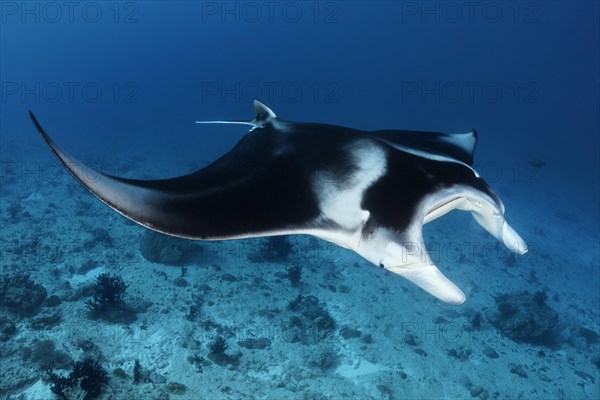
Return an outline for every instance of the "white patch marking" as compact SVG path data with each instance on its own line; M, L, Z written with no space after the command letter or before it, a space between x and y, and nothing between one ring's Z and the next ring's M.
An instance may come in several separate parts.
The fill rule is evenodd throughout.
M334 222L344 229L355 231L360 230L369 217L369 212L361 208L364 191L377 180L386 173L387 161L384 151L373 142L365 140L353 143L347 150L351 155L356 169L346 182L340 182L333 172L327 171L318 171L313 178L313 188L318 197L323 218Z

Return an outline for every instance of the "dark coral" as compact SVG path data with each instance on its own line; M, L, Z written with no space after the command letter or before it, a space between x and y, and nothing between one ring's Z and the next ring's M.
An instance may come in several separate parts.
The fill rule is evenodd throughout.
M43 286L34 282L30 279L28 274L20 274L12 276L3 276L0 289L0 305L6 308L12 312L21 316L30 316L36 314L40 306L47 297L47 291Z
M62 322L62 317L59 312L34 318L31 322L30 326L32 330L49 330L57 326Z
M228 354L226 352L228 346L224 338L219 336L211 343L208 346L209 349L208 358L216 364L223 366L230 365L235 367L235 366L239 365L239 361L241 357L242 353Z
M272 343L270 339L262 337L263 338L251 338L245 339L238 341L238 345L245 348L250 349L260 349L260 350L268 348L271 344Z
M300 294L299 294L292 300L287 304L287 309L293 311L297 311L300 306L301 305L304 298L305 297Z
M146 230L140 244L140 251L143 257L150 262L171 265L182 265L185 254L198 248L198 245L191 242L191 241L162 234L154 231Z
M296 265L296 266L288 268L287 271L287 275L292 287L297 287L299 286L302 274L302 268L300 265Z
M5 316L0 316L0 342L7 342L17 331L16 324L12 320Z
M588 329L584 327L579 328L579 332L578 336L582 337L587 341L585 342L589 345L597 343L600 339L600 335L598 335L595 331Z
M452 357L458 360L463 362L468 360L472 353L472 350L464 347L465 346L460 346L458 347L447 350L447 354Z
M97 361L91 358L86 359L73 363L73 371L67 376L62 376L52 372L49 373L50 389L59 399L67 400L70 398L83 398L83 400L92 400L97 398L102 391L103 385L108 384L108 373Z
M112 276L107 273L98 275L93 297L85 302L88 308L93 311L99 313L105 312L111 307L122 305L124 304L125 291L129 285L125 284L121 276L117 275Z
M536 304L541 306L545 304L548 298L548 296L546 290L541 290L537 292L536 292L533 297Z
M142 368L139 359L135 359L135 361L133 371L133 384L137 384L141 383L142 379Z
M472 317L470 321L470 325L469 330L473 331L480 330L481 328L481 324L482 318L483 316L481 312L476 312Z
M496 313L490 318L490 322L505 336L516 342L528 343L550 347L556 345L557 337L556 326L558 322L558 313L547 304L547 296L543 290L537 293L523 292L518 292L501 295L496 298L497 308Z
M36 341L30 346L24 346L21 351L21 356L23 360L31 362L37 365L40 369L44 370L50 368L63 368L68 367L71 363L71 359L65 352L56 349L55 343L53 341L48 339L49 340L42 340Z
M283 328L283 334L285 340L292 343L299 342L303 344L313 344L331 337L335 331L336 327L336 322L316 297L298 295L295 299L290 302L287 308L294 313Z
M211 353L218 354L222 354L227 350L228 346L224 338L222 337L217 337L214 342L213 342L208 346Z
M292 246L287 236L275 236L273 237L269 237L262 240L257 250L248 255L248 259L252 262L286 262L292 250Z
M124 299L125 293L128 286L119 275L111 275L107 273L98 275L92 298L85 301L86 306L90 309L93 317L100 317L108 321L113 322L129 323L136 320L135 311L126 305Z
M317 368L324 372L331 370L337 367L340 363L340 356L332 350L328 349L327 350L314 354L309 358L308 364L310 367Z
M96 228L91 232L92 238L85 243L84 246L85 249L89 250L99 245L109 247L113 247L113 240L109 233L106 229L102 228Z
M345 339L347 339L360 338L362 334L359 330L351 328L345 327L340 330L340 335Z
M176 382L169 382L166 386L166 390L171 393L181 396L185 394L187 390L187 387L183 384Z

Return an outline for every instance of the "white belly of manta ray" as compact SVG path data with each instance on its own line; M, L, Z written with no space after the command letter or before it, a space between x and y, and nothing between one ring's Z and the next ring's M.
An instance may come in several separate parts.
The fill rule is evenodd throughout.
M198 123L233 123L251 125L250 132L227 154L207 167L190 175L169 180L145 181L122 179L100 173L93 181L86 178L82 164L56 146L30 111L33 123L54 154L67 170L91 193L120 214L148 228L171 235L193 239L220 240L289 234L309 234L352 250L369 261L409 280L440 300L450 304L462 304L465 300L465 294L434 265L423 242L421 226L455 209L470 212L481 226L513 252L523 254L527 252L526 243L505 221L503 204L471 167L477 138L475 131L459 134L401 131L361 131L329 125L296 123L281 120L265 105L255 100L256 119L249 121L207 121ZM318 207L318 214L299 223L296 215L287 215L293 223L285 223L286 211L307 213L293 205L279 209L280 226L265 225L264 217L243 214L247 220L224 228L216 212L225 208L221 203L229 201L235 206L240 195L253 195L256 202L270 198L253 185L273 182L258 174L246 183L231 172L235 160L258 160L262 163L288 167L297 175L296 167L306 167L303 156L320 166L301 171L308 178L306 185L288 186L279 190L298 191L287 198L284 193L278 197L290 201L303 197L309 205L314 198ZM415 183L414 176L418 176L419 184L410 200L410 216L395 225L380 220L397 205L389 201L388 191L401 209L404 200L400 194L412 191L402 179L410 174L408 181ZM320 143L341 159L319 158ZM301 162L295 164L280 163L287 158ZM454 171L456 175L440 172L441 169ZM297 146L303 149L290 156ZM193 221L197 221L203 228L196 228ZM315 130L322 132L322 136L314 135Z

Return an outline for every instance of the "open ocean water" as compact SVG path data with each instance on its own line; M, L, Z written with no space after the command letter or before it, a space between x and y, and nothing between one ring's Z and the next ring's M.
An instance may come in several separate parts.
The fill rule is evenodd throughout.
M11 1L0 1L0 398L11 399L600 399L600 3L591 1ZM76 165L91 183L99 179L98 171L130 179L163 179L198 171L229 151L248 131L248 125L197 125L196 120L253 120L255 98L269 107L283 120L334 124L364 130L396 129L452 133L477 129L479 140L473 166L505 204L507 220L528 244L529 253L513 255L464 212L455 211L424 226L424 238L432 260L468 297L463 305L447 305L399 276L377 267L351 251L308 235L202 242L157 235L112 211L87 192L55 159L29 119L30 109L59 146L84 163Z

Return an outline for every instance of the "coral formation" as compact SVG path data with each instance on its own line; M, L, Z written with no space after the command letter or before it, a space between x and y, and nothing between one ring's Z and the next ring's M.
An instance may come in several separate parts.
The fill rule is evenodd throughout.
M259 350L265 349L270 346L271 346L271 340L268 338L263 338L250 338L241 340L237 342L239 346L249 349L261 349Z
M505 336L516 342L521 342L547 346L550 347L555 346L557 337L555 329L558 322L558 314L546 303L547 295L542 291L536 293L524 292L519 292L507 294L496 297L497 309L495 314L490 318L490 322Z
M10 338L12 336L17 332L17 328L15 323L6 316L0 316L0 342L7 342Z
M67 400L73 398L81 398L84 400L92 400L97 398L100 394L104 385L108 384L108 375L106 370L95 359L87 358L82 361L74 362L72 372L67 376L61 376L51 371L49 372L50 390L60 399Z
M135 320L135 311L127 306L124 301L125 292L129 285L125 284L121 276L105 273L98 275L92 298L85 301L86 305L94 317L98 316L108 321L115 322L129 323Z
M210 343L208 347L210 351L210 353L217 354L223 354L228 347L227 343L223 337L217 337L214 342Z
M58 369L68 367L71 363L71 358L64 352L56 349L55 343L50 339L35 341L30 347L26 346L21 349L21 356L23 360L31 362L37 365L37 367L43 370L50 368Z
M331 370L337 367L340 363L340 359L339 355L335 352L331 350L324 350L326 351L318 352L310 356L308 361L308 365L314 368L318 368L324 372Z
M12 276L3 275L0 289L0 305L14 313L21 316L30 316L36 314L40 305L43 303L47 296L47 291L43 286L34 282L30 279L28 274L19 274Z
M92 299L86 300L85 303L89 309L95 312L100 313L106 312L108 308L124 304L124 299L125 292L128 286L124 282L120 275L116 275L112 276L107 273L98 275L95 288L95 292Z
M275 236L273 237L268 237L262 240L256 251L253 252L248 255L248 259L252 262L256 263L265 262L286 262L292 250L292 246L287 236Z
M225 352L228 348L228 345L223 337L219 336L211 343L208 346L209 349L208 358L215 363L222 366L230 365L233 366L237 366L241 357L241 353L229 354Z
M171 265L180 265L183 261L184 254L199 248L199 245L187 240L174 237L148 230L146 230L140 243L140 251L143 257L150 262Z
M96 228L91 232L92 238L84 243L84 248L89 250L99 245L101 245L109 247L113 246L113 240L109 233L106 229L102 228Z
M335 321L324 307L320 304L318 299L313 296L305 296L299 295L288 304L288 309L294 313L283 328L283 335L285 340L292 343L299 342L303 344L308 344L315 343L331 336L337 327Z
M135 359L135 361L133 371L133 384L137 384L141 383L142 379L142 368L139 359Z
M300 265L296 265L296 266L288 268L287 271L287 275L293 288L299 286L301 278L302 272L302 268Z

